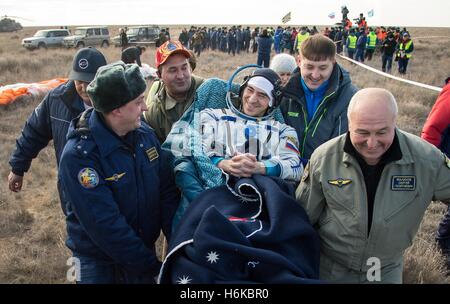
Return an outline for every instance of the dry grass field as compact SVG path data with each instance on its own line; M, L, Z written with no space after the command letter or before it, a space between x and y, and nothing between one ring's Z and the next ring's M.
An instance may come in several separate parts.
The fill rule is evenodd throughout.
M56 188L56 166L52 143L33 161L30 171L26 174L22 191L16 194L9 191L7 185L7 178L9 171L8 159L15 146L15 140L19 135L26 119L41 100L42 96L38 98L21 98L11 105L0 108L0 279L0 283L66 283L67 259L71 254L64 246L65 234L65 222L61 211ZM55 49L28 51L21 47L21 40L32 35L37 28L26 28L18 33L0 33L0 86L22 82L35 82L60 77L67 77L75 50ZM338 62L350 71L352 80L359 88L372 87L383 87L392 91L399 104L399 127L419 136L425 120L438 94L436 92L391 80L367 71L340 58ZM450 279L445 274L443 259L434 245L434 234L438 223L447 208L439 202L433 202L426 213L419 232L412 247L405 254L404 283L449 283ZM441 87L444 79L450 75L450 38L414 39L414 37L439 36L450 36L450 28L411 28L410 30L415 46L414 55L405 78L432 85ZM195 74L205 77L219 77L227 80L237 66L256 62L256 55L246 53L235 57L216 52L206 51L199 57ZM109 62L120 59L120 49L113 47L102 49ZM153 66L155 48L148 48L141 60ZM369 65L381 69L380 55L376 55ZM171 27L172 37L178 37L180 27ZM118 27L112 27L111 34L116 36Z

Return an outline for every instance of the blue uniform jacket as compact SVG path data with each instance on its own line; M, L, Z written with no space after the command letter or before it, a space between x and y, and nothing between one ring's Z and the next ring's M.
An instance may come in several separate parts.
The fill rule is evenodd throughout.
M48 145L49 141L53 139L57 163L59 164L60 157L66 142L66 137L69 127L70 121L78 116L84 109L83 102L76 91L74 81L70 81L57 87L49 92L44 99L33 112L27 120L21 134L16 143L16 148L11 157L9 162L14 173L21 176L29 170L32 160L37 156L40 151Z
M130 273L139 274L149 273L156 274L159 269L160 264L156 257L154 244L158 237L162 228L167 237L169 233L172 216L178 205L179 196L173 182L173 175L165 158L165 152L161 151L158 141L153 131L144 123L138 129L128 133L123 140L106 127L98 111L88 110L72 122L68 135L68 141L61 158L59 176L63 191L62 195L67 211L66 215L68 238L66 243L75 255L88 256L117 265Z

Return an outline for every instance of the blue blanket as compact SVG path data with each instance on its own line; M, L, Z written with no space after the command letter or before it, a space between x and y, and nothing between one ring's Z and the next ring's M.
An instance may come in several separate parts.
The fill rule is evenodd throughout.
M173 233L169 246L169 252L161 269L159 279L160 283L192 283L196 284L225 283L272 283L276 284L297 283L319 283L319 237L311 225L304 210L293 198L294 187L278 178L256 175L254 177L230 181L225 185L204 191L189 206L177 229Z

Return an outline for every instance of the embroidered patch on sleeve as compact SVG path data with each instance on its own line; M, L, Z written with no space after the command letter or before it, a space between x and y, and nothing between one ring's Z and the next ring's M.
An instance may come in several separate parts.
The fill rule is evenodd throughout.
M152 161L156 160L159 156L159 155L155 147L153 147L151 148L147 150L146 149L146 153L150 161Z
M90 168L84 168L79 171L78 176L78 180L82 187L86 189L90 189L94 188L98 185L99 181L99 176L97 172L94 169Z

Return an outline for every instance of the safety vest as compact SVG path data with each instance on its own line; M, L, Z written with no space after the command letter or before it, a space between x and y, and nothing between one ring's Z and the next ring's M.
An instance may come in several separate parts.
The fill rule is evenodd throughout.
M310 34L307 32L306 32L303 34L300 33L302 32L298 33L297 38L297 50L300 50L300 45L301 47L302 42L308 38Z
M412 42L412 40L409 40L406 44L406 46L403 42L401 43L400 43L399 47L399 51L405 51L410 49ZM412 56L412 52L408 53L405 53L406 57L406 58L410 59ZM400 52L398 52L398 56L400 56Z
M356 48L357 38L357 37L353 35L351 35L349 36L348 37L349 40L348 49L354 49Z
M367 47L371 49L375 48L376 44L377 37L375 33L374 32L370 32L368 36L371 39L367 41Z

